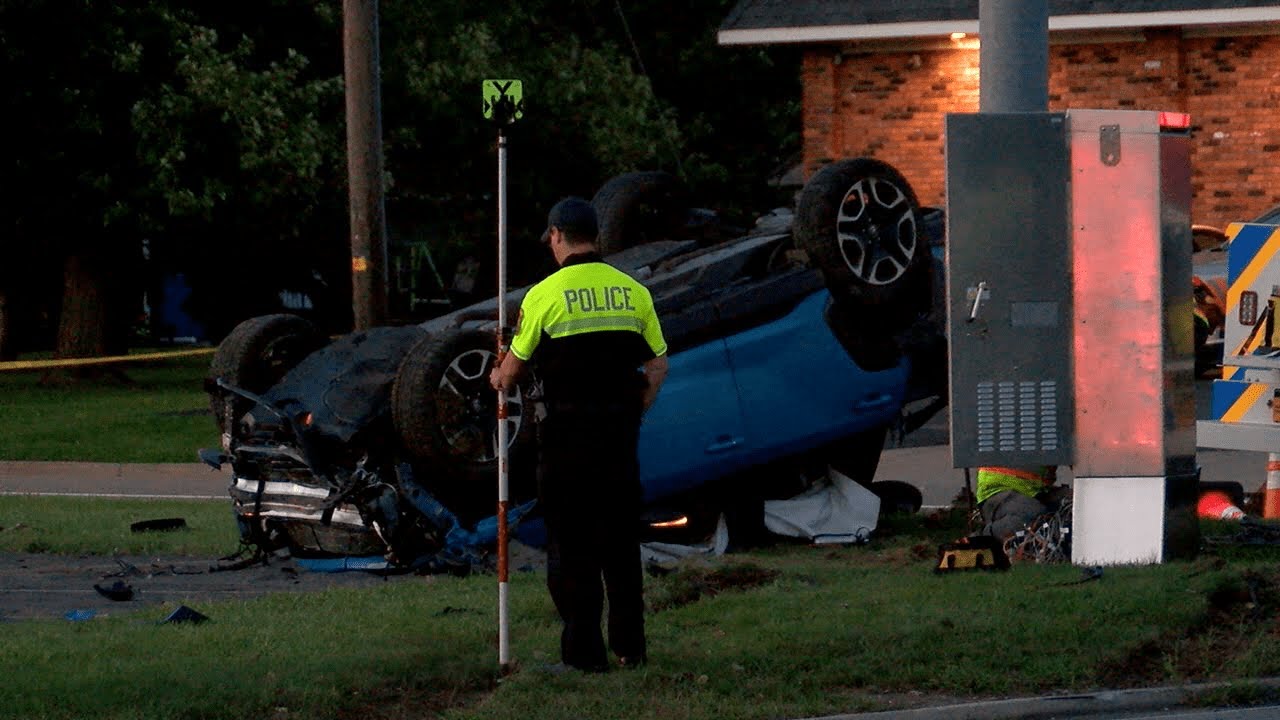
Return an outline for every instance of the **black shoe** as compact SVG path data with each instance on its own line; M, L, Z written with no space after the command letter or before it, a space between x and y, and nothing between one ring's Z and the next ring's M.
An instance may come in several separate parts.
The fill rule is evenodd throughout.
M644 666L647 662L647 656L643 654L639 655L629 656L619 656L618 661L619 665L623 668L630 669Z

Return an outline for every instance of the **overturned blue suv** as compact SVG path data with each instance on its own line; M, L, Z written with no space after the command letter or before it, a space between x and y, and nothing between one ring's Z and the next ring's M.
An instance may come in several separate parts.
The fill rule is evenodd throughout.
M766 499L792 497L828 466L870 486L888 431L911 430L943 407L947 393L941 266L941 212L920 208L908 182L882 161L862 158L831 163L813 175L791 208L761 217L753 230L723 242L682 238L690 214L676 180L662 172L629 173L610 180L594 197L606 259L651 289L670 349L668 379L642 425L639 452L649 538L685 543L706 534L722 513L749 519ZM269 315L243 321L218 346L206 385L224 446L200 454L207 462L232 468L231 493L244 541L265 551L286 547L296 554L383 555L394 567L421 567L447 546L449 533L493 514L496 505L497 397L486 382L495 359L496 302L492 299L416 325L360 331L329 341L297 315ZM506 398L513 506L533 498L539 388L536 367ZM517 528L518 537L537 544L537 508ZM507 294L512 318L524 290Z

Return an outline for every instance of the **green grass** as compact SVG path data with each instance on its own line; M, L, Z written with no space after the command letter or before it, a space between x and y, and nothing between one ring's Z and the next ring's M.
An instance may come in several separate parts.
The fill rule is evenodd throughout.
M238 547L238 533L229 500L221 501L144 500L15 496L0 496L0 552L30 552L63 554L134 555L146 554L207 556L226 555ZM186 521L186 529L169 532L132 532L130 526L137 521L181 517Z
M130 381L125 383L108 375L97 379L81 379L65 385L41 385L42 371L0 372L0 394L5 412L0 413L0 461L84 461L129 463L195 462L195 451L202 447L218 447L218 434L201 384L210 363L206 355L118 366Z
M920 518L894 521L867 547L817 548L791 544L682 565L676 572L646 579L651 663L644 669L597 676L541 674L535 667L557 659L558 624L540 573L514 573L511 584L514 672L503 678L496 668L494 576L402 578L373 587L200 605L212 622L184 628L157 624L158 610L79 623L40 621L6 624L0 644L0 718L283 718L430 717L526 720L595 717L668 719L798 717L887 708L885 697L963 699L1207 680L1240 680L1224 698L1246 701L1256 696L1246 679L1280 674L1280 640L1272 630L1280 607L1279 549L1214 550L1196 561L1137 568L1107 568L1100 579L1080 583L1079 567L1016 565L1010 572L932 573L935 545L963 531L955 516L937 525ZM100 519L89 504L74 511L84 524L108 525L135 514L106 503ZM193 520L220 504L179 503L165 509ZM86 537L80 550L101 551L106 545ZM14 505L2 505L5 518L15 517ZM1209 532L1228 533L1230 525L1213 525Z

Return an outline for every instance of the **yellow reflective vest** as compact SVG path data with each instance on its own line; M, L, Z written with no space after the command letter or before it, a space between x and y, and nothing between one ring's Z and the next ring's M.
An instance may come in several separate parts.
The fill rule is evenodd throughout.
M666 354L667 349L649 290L630 276L603 262L588 261L566 262L565 266L529 290L522 303L516 333L511 344L511 352L522 360L529 360L545 336L555 340L588 333L607 331L626 331L638 333L655 356Z
M1048 489L1054 481L1054 468L1046 465L1034 470L991 466L985 466L978 469L976 498L980 504L995 494L1005 491L1015 491L1033 498Z

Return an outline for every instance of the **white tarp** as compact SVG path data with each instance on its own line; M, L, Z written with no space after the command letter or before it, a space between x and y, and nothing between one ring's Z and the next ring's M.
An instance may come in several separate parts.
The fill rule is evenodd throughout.
M775 534L804 538L819 544L845 544L866 542L877 525L880 503L879 497L866 488L831 468L828 474L829 482L816 484L808 490L790 499L766 501L764 505L765 526Z

